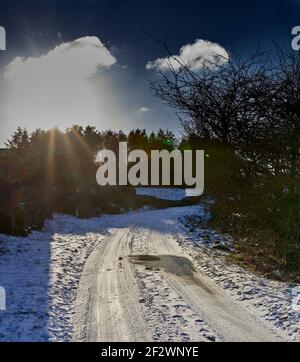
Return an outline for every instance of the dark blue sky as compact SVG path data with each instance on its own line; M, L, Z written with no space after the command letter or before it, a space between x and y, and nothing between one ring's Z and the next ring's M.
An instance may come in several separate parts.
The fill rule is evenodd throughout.
M145 61L162 55L162 49L148 38L142 30L142 26L158 37L167 41L171 48L175 51L182 45L191 42L197 38L206 39L217 42L236 51L250 50L257 45L268 46L272 40L288 43L290 39L290 29L299 23L300 5L299 0L265 0L239 1L229 0L225 1L217 0L210 1L192 0L178 1L174 0L128 1L107 0L1 0L0 7L0 24L6 27L8 43L8 55L16 53L30 53L31 47L48 48L58 43L57 32L61 33L64 41L87 35L97 35L105 42L119 47L126 46L130 52L130 61L136 65L144 65Z
M145 114L144 118L133 122L133 126L139 126L151 129L160 126L177 127L176 118L173 113L168 111L158 100L152 100L147 81L151 75L144 67L147 62L166 55L161 46L152 40L143 32L142 27L146 28L151 34L167 42L171 50L177 53L180 47L199 38L215 42L228 49L240 54L249 53L258 46L267 50L275 41L286 46L290 46L292 26L300 25L300 0L254 0L250 1L218 0L205 1L199 0L172 1L168 0L135 1L99 0L0 0L0 25L5 27L7 32L7 52L0 52L0 66L7 64L16 56L37 56L47 52L58 44L88 35L97 36L109 47L120 63L129 67L131 73L112 76L112 84L124 93L124 86L130 84L132 88L127 90L123 103L127 103L145 106L154 110L151 114Z

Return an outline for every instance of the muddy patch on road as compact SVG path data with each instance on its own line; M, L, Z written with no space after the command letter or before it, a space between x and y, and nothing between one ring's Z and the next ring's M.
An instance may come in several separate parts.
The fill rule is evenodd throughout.
M196 276L194 267L190 260L186 258L181 256L171 255L132 255L128 257L132 263L145 266L148 270L152 270L157 271L162 270L167 273L175 275L181 279L183 283L196 285L200 287L210 294L214 294L213 290Z

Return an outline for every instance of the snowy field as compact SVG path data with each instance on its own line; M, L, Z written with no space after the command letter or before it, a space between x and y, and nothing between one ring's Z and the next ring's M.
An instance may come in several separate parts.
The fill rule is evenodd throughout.
M7 309L0 312L0 341L71 341L74 334L74 310L78 285L86 260L96 246L100 244L111 234L114 229L129 224L137 217L150 220L154 214L169 221L171 231L168 237L175 238L182 253L192 260L197 271L202 272L227 293L237 303L262 320L285 340L300 340L300 312L293 309L296 285L272 281L262 278L226 261L226 251L220 250L219 245L226 246L222 249L230 249L232 240L209 229L197 230L191 226L190 220L201 217L205 220L208 216L201 206L184 207L175 219L173 209L142 211L122 215L104 216L87 220L80 220L74 217L63 215L55 215L54 219L47 222L43 232L34 232L27 237L15 237L0 235L0 286L5 287ZM141 306L151 325L157 323L158 317L166 319L164 323L171 333L173 327L164 308L168 309L168 305L161 304L168 289L165 280L161 280L159 275L146 270L148 279L145 278L145 270L139 269L142 278L149 283L149 293L153 293L152 300L158 301L151 306L153 313L147 313L147 303ZM188 314L187 306L180 308L180 298L170 294L170 300L178 298L175 304L179 306L174 312L179 319L174 328L184 328L184 340L189 340L183 317ZM211 336L213 332L206 320L198 320L199 325L211 340L219 338ZM162 339L167 331L159 330Z

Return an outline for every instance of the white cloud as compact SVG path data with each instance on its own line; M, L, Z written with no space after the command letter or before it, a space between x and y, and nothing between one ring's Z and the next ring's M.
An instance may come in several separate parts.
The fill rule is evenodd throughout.
M149 112L149 108L145 107L142 107L138 109L138 112L144 112L142 113Z
M183 46L180 50L179 55L174 55L169 57L163 58L159 58L151 62L147 63L146 67L148 70L155 69L163 71L168 70L171 65L175 70L179 70L183 65L189 67L193 71L197 71L205 66L211 68L216 66L221 65L227 62L229 58L227 51L222 47L219 44L204 40L198 39L192 44L188 44Z
M70 42L62 43L41 57L16 58L4 68L4 74L6 94L6 123L16 126L20 124L31 129L38 127L52 127L56 125L62 128L76 122L97 122L101 116L98 95L93 79L98 68L108 68L116 63L116 59L97 37L87 36Z
M62 77L64 80L68 77L75 77L77 78L91 75L96 71L98 66L108 67L116 63L116 60L97 37L89 36L77 39L71 42L63 43L56 47L45 55L38 58L25 58L18 57L5 67L5 77L10 80L18 81L20 83L32 76L34 77L33 81L40 76L49 78L53 77Z

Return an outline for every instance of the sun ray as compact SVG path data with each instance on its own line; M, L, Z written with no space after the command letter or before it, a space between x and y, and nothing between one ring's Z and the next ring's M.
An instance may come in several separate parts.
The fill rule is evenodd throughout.
M56 141L56 129L51 129L49 132L48 146L47 153L47 182L49 186L53 186L54 180L54 172L55 168L54 161L55 145Z

